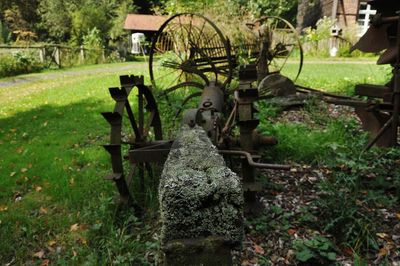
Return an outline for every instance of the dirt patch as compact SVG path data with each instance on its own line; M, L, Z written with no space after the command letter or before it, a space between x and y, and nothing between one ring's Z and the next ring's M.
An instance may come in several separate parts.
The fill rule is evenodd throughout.
M260 173L264 182L264 188L258 197L265 207L264 214L256 218L248 218L246 224L246 232L243 250L242 265L354 265L359 263L356 252L347 246L337 246L335 237L327 233L321 226L317 203L326 192L320 187L321 183L328 180L334 180L334 173L341 172L345 173L351 170L339 165L334 169L324 166L295 164L290 172L266 170ZM370 248L362 259L369 265L400 265L400 210L396 208L389 209L378 203L370 203L362 201L356 201L357 209L374 217L373 223L377 230ZM309 112L303 109L298 109L283 112L274 122L287 123L298 123L306 125L312 129L323 129L326 124L318 122L318 111L316 118L315 112ZM362 126L352 108L328 104L316 105L322 109L319 115L326 116L331 120L342 118L355 119ZM363 181L367 183L375 177L375 173L362 173ZM388 190L384 193L394 198L395 191ZM392 182L391 178L388 176L385 181ZM366 189L357 193L368 193ZM314 256L307 260L308 256Z

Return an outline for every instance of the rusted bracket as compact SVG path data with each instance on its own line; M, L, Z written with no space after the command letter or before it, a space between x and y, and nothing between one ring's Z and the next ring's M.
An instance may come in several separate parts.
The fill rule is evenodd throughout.
M220 150L218 151L220 154L231 155L238 155L243 156L246 158L249 165L255 168L271 169L278 170L290 170L292 166L288 165L274 164L258 163L253 161L253 157L249 152L237 150Z

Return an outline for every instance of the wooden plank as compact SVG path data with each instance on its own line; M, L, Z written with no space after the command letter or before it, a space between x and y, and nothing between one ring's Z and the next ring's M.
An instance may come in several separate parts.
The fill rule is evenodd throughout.
M391 89L385 86L380 85L366 84L357 84L355 88L355 94L360 96L364 96L378 98L383 98L385 94L391 93Z

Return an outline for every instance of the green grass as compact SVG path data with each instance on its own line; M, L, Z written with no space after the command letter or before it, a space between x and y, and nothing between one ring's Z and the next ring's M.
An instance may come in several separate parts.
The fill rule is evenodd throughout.
M111 199L116 193L115 185L102 179L111 169L109 156L100 146L108 142L109 126L99 113L112 110L114 102L109 95L107 87L119 86L119 74L144 74L148 83L147 65L135 63L120 63L113 66L123 66L132 64L132 70L119 73L108 73L93 75L88 74L71 77L37 81L26 84L0 89L0 240L0 263L14 261L18 264L28 263L37 264L41 261L33 255L39 251L44 251L44 257L54 263L63 264L80 264L87 261L91 265L107 263L128 263L145 264L144 253L149 252L155 256L157 248L157 240L151 240L151 228L138 221L130 213L118 212ZM267 129L281 140L275 151L281 156L278 160L286 159L312 161L316 158L316 152L325 144L331 152L329 144L334 140L341 145L349 142L342 139L350 132L342 124L332 124L328 129L328 133L322 131L310 134L305 126L278 125ZM387 69L372 65L341 65L317 64L313 63L305 66L299 82L308 86L325 88L330 91L348 91L350 84L367 81L373 83L382 83L386 78ZM81 67L64 71L95 70L104 66ZM301 147L307 149L296 154L291 152ZM74 224L78 224L78 230L70 230ZM318 153L321 159L329 153ZM306 145L310 138L315 145Z
M326 161L326 158L335 158L334 154L339 150L348 150L355 149L361 152L367 140L367 134L360 132L359 127L355 125L356 121L352 118L343 117L333 120L327 116L327 105L318 104L318 100L315 102L311 101L306 107L307 113L316 124L318 128L311 128L305 123L279 123L270 121L281 114L275 109L262 103L260 109L260 115L261 123L259 127L260 131L267 135L276 136L279 142L276 146L271 148L266 151L267 158L276 162L291 161L295 162L318 163ZM389 66L379 66L374 63L374 58L367 60L347 60L343 63L338 59L326 59L317 64L317 59L310 58L305 60L301 74L296 82L296 84L333 93L348 95L354 95L354 86L359 83L384 84L388 81L390 72ZM296 64L290 63L286 69L286 74L293 75L298 69Z
M102 201L115 194L114 184L102 179L110 170L109 155L99 146L108 142L109 126L99 113L113 109L113 102L106 88L119 85L119 74L101 74L97 76L79 76L71 78L37 82L32 84L0 89L0 147L1 151L0 164L0 204L3 210L0 214L1 227L0 236L0 262L11 261L14 256L19 262L31 260L34 253L43 249L47 252L47 242L55 240L62 249L60 256L69 257L73 254L70 249L76 245L76 240L69 230L74 223L84 224L89 227L95 222L93 218L83 217L88 211L99 207ZM140 69L133 74L145 74ZM90 250L88 245L84 255ZM100 220L108 217L96 217ZM129 74L126 71L120 74Z
M321 63L317 63L318 59L305 59L301 74L296 82L297 84L330 92L335 92L353 95L354 85L359 83L384 84L389 79L390 71L390 67L376 65L374 59L361 61L349 60L342 64L338 59L333 60L329 59L325 60L321 60ZM298 70L297 65L290 63L286 69L286 73L292 74Z

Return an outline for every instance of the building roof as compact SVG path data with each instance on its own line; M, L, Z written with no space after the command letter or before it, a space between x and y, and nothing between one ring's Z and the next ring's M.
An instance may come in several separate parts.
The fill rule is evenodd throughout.
M128 14L125 20L124 27L122 27L126 30L145 31L158 31L158 30L163 23L168 19L168 17L162 16L153 15L133 14Z

